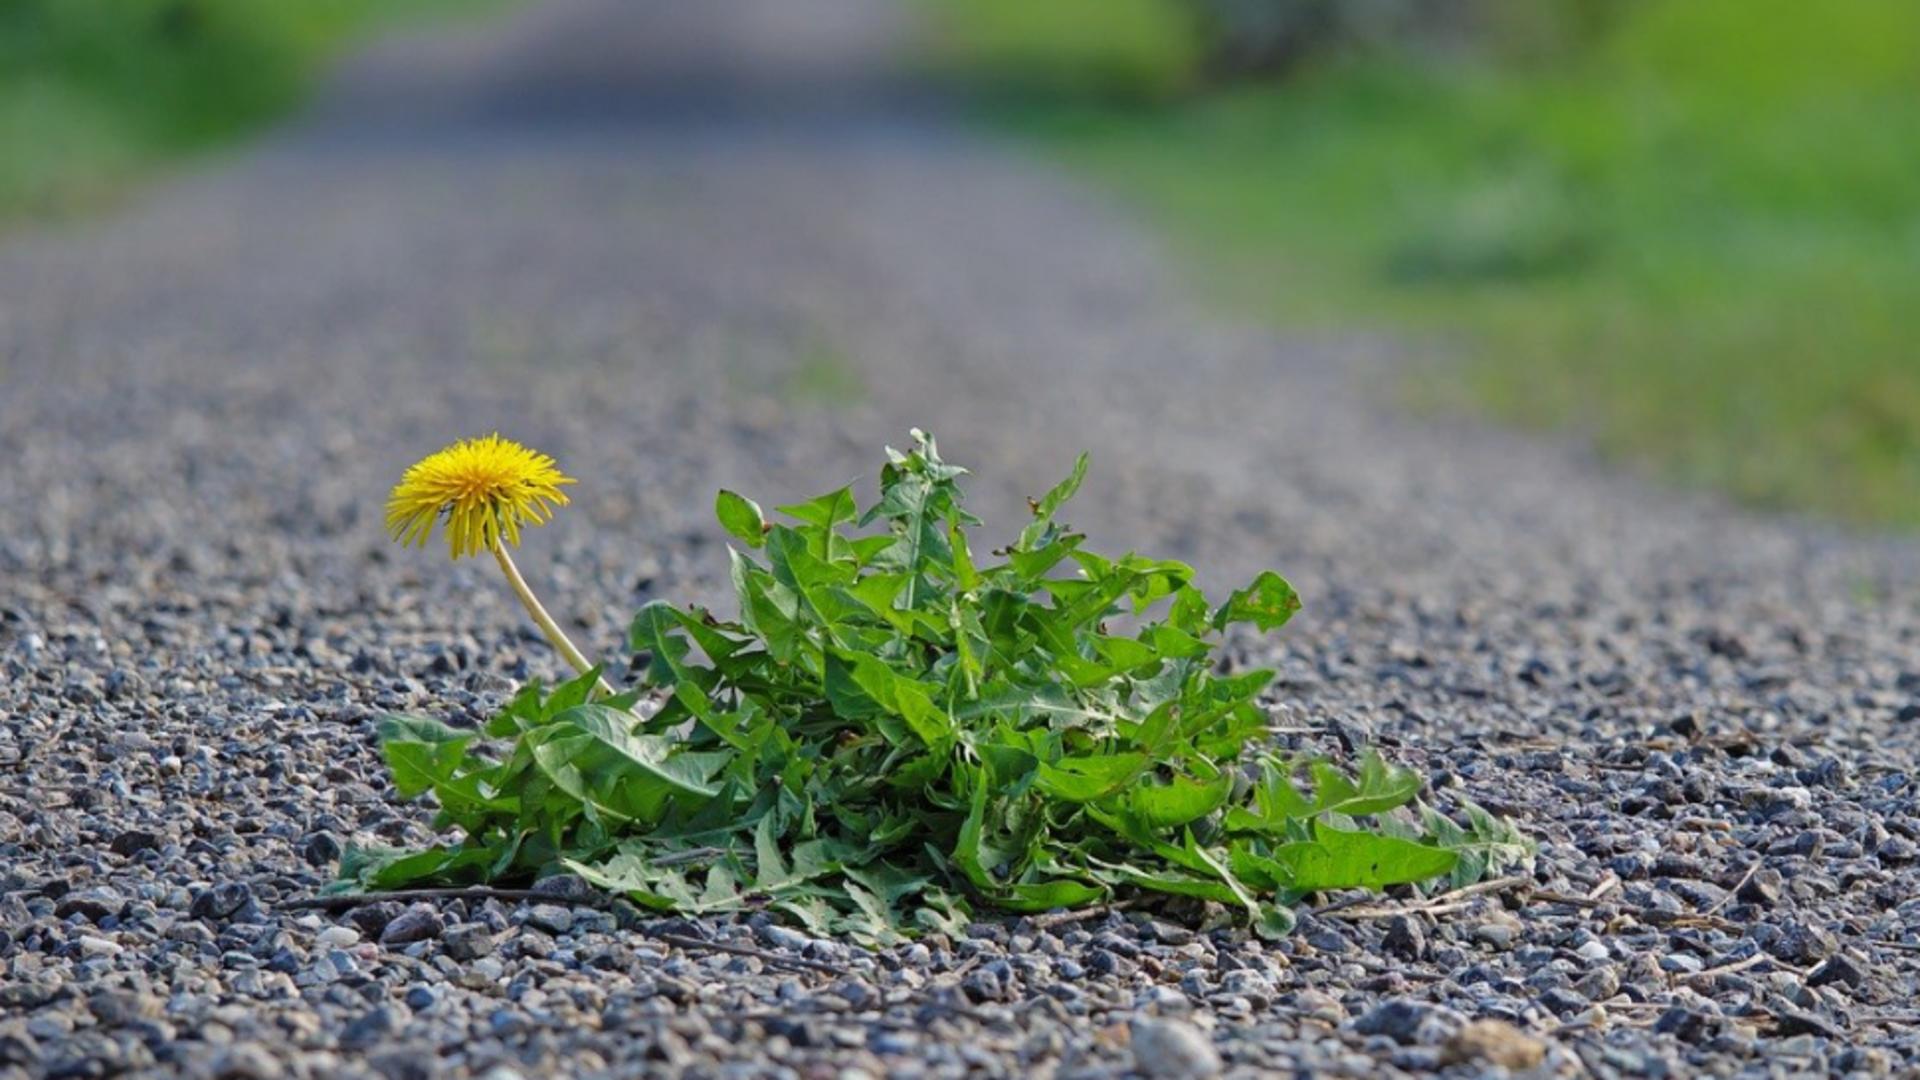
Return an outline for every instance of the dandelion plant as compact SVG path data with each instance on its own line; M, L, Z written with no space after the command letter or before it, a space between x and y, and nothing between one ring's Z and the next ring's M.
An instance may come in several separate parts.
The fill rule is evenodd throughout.
M401 482L388 516L398 538L418 541L444 516L456 556L490 547L549 638L581 675L555 687L530 683L478 732L406 715L382 720L381 743L402 797L432 796L447 841L421 851L352 849L342 867L347 887L520 882L569 871L646 908L699 915L769 910L813 929L876 944L956 926L979 913L1079 907L1126 895L1192 898L1224 905L1265 934L1286 929L1292 900L1322 890L1470 879L1531 857L1531 847L1511 824L1464 803L1460 822L1420 803L1421 778L1369 751L1346 765L1277 748L1264 702L1273 671L1223 668L1218 654L1229 626L1276 631L1301 607L1292 585L1268 571L1215 605L1178 560L1097 555L1058 517L1086 474L1084 455L1006 546L989 554L970 541L959 467L943 461L932 438L917 432L911 451L888 451L876 502L861 509L850 487L779 509L777 522L745 496L721 491L715 512L729 535L735 616L657 601L640 610L630 629L642 686L614 696L530 597L505 552L518 528L564 500L552 461L504 442L455 445L456 456Z

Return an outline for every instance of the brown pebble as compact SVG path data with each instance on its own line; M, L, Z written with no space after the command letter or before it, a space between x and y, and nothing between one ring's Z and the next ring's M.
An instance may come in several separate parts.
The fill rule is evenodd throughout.
M1442 1053L1442 1065L1482 1062L1515 1070L1529 1069L1541 1064L1548 1048L1545 1042L1504 1021L1481 1019L1467 1024L1446 1043Z

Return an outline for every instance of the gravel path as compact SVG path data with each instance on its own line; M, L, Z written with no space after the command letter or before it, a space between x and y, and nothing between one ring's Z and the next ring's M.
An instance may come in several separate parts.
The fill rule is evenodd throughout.
M1189 303L1150 242L1093 192L957 131L898 89L895 9L862 0L561 1L481 29L379 47L350 66L311 117L268 144L176 177L113 219L0 243L0 1076L391 1076L1114 1076L1474 1074L1507 1066L1569 1076L1883 1074L1914 1064L1920 958L1920 827L1914 778L1920 692L1913 548L1654 492L1541 442L1383 412L1362 376L1392 358L1373 340L1306 341L1235 326ZM343 841L423 842L427 813L393 798L370 740L375 716L396 707L478 719L523 676L555 667L485 565L390 548L379 531L379 500L405 463L457 435L500 430L552 452L582 480L575 509L530 540L523 565L583 639L614 657L630 611L654 594L728 603L710 493L722 484L777 501L863 475L911 423L936 429L949 456L976 468L975 508L1004 523L1087 447L1096 463L1073 519L1099 542L1196 560L1217 584L1272 564L1299 584L1309 610L1278 638L1239 646L1284 669L1276 707L1304 744L1337 752L1368 738L1429 773L1439 799L1465 793L1522 819L1544 847L1534 883L1412 915L1336 904L1279 945L1123 914L1049 926L1027 919L874 955L758 923L646 922L563 902L444 901L322 914L283 906L325 884ZM687 938L754 947L761 957L694 947Z

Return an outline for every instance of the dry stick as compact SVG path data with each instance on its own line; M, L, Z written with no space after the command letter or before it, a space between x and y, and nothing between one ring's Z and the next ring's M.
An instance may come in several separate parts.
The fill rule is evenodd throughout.
M1530 885L1532 879L1523 875L1512 875L1471 884L1431 898L1423 903L1428 904L1438 904L1501 891L1510 888Z
M1094 906L1034 916L1028 920L1031 928L1045 930L1102 917L1110 913L1123 912L1139 905L1139 899L1128 899Z
M1722 930L1738 930L1740 925L1718 916L1693 913L1676 913L1641 907L1630 907L1622 910L1619 916L1609 922L1609 931L1623 918L1634 917L1649 925L1684 928L1706 928Z
M56 748L76 725L77 721L72 720L54 729L48 737L27 747L13 763L16 770L25 771L37 757L44 756L49 749Z
M1587 895L1586 900L1597 902L1602 897L1621 886L1621 878L1609 871L1604 879L1595 886Z
M986 1026L1015 1023L1016 1015L1035 1010L1040 1004L1053 1000L1043 997L1007 1006L1005 1015L967 1005L922 997L883 1004L877 1007L835 1003L831 1000L813 1000L807 1008L783 1011L762 1011L726 1014L725 1018L738 1021L801 1020L816 1020L851 1023L900 1030L924 1030L925 1022L918 1018L911 1021L899 1020L884 1014L886 1010L908 1007L964 1019ZM883 1015L873 1016L858 1015L879 1010ZM977 953L971 962L976 963L982 958Z
M1716 915L1717 905L1704 912L1694 913L1673 913L1650 908L1631 906L1621 908L1620 917L1632 916L1652 925L1673 926L1700 926L1718 929L1730 929L1736 925ZM1596 889L1593 895L1582 896L1535 888L1528 890L1530 897L1544 902L1568 905L1588 909L1599 908L1603 902L1598 898L1603 890Z
M929 986L952 986L958 983L962 978L984 962L985 953L976 953L950 971L939 973L929 980Z
M1762 952L1744 959L1683 976L1679 981L1690 982L1716 977L1720 975L1738 972L1774 959L1769 955Z
M1543 889L1533 889L1528 891L1531 898L1542 902L1591 909L1601 906L1603 901L1592 895L1584 896Z
M806 969L842 977L851 976L850 970L840 966L807 958L791 957L753 947L709 941L693 936L641 928L640 932L659 941L686 949L711 951L759 959L765 963Z
M1316 916L1324 916L1358 906L1370 898L1372 894L1356 891L1313 909L1312 913Z
M300 898L280 904L283 909L341 911L388 900L404 902L458 899L493 899L510 902L546 902L605 910L611 907L611 900L595 896L559 896L533 890L475 886L467 887L409 889L380 893L346 894ZM690 950L702 950L759 959L766 963L803 969L844 977L851 973L846 968L813 959L787 956L752 947L714 941L640 926L638 932L661 942Z
M728 854L724 849L713 847L703 847L651 857L648 863L654 867L671 867L701 862Z
M1442 914L1460 910L1468 906L1467 899L1530 884L1531 879L1520 874L1471 884L1418 902L1389 907L1355 908L1334 912L1338 918L1357 920L1380 919L1415 913Z
M1520 888L1532 899L1590 909L1601 906L1601 901L1594 896L1581 896L1536 888L1528 877L1516 875L1478 883L1416 903L1387 907L1357 908L1331 912L1338 917L1353 920L1375 920L1410 914L1442 915L1459 911L1471 906L1467 901L1473 897L1510 888ZM1627 907L1622 910L1621 917L1632 916L1652 925L1675 926L1701 926L1721 929L1734 928L1734 924L1711 913L1671 913L1643 907Z
M279 907L290 910L314 910L338 912L389 900L403 902L462 899L495 899L508 902L543 901L566 905L605 908L609 903L598 897L579 897L552 895L529 889L474 887L421 888L372 893L335 894L298 898L280 903Z
M1736 885L1701 914L1711 916L1728 904L1740 890L1744 888L1757 872L1761 865L1760 861L1756 860L1748 869Z
M1470 900L1461 900L1442 904L1396 907L1353 908L1342 910L1336 909L1331 912L1333 917L1355 921L1366 921L1387 919L1403 915L1423 914L1433 916L1452 914L1472 907Z
M810 1011L784 1012L762 1011L727 1015L726 1019L744 1022L793 1021L818 1020L831 1023L843 1023L899 1031L911 1031L924 1030L925 1024L919 1019L903 1020L884 1015L874 1016L857 1015L853 1010L822 1010L817 1005ZM931 1009L943 1014L966 1019L987 1027L1003 1021L979 1010L933 1002L922 1002L919 1009Z

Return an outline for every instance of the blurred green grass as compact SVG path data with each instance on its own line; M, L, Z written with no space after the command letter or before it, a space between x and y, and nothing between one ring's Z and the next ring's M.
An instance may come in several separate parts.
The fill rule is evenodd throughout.
M0 218L56 217L95 205L121 190L129 178L157 162L219 144L256 128L293 107L328 60L356 36L403 19L488 6L459 0L0 0Z
M1477 409L1519 424L1575 430L1609 453L1683 483L1716 485L1754 504L1812 510L1858 521L1920 525L1920 93L1920 4L1890 0L1634 0L1593 39L1545 57L1355 48L1319 56L1281 81L1211 88L1187 66L1199 47L1189 40L1087 54L1100 0L1052 0L1050 20L1020 20L1017 0L938 0L953 63L1001 86L981 99L988 115L1112 184L1151 213L1228 296L1290 325L1393 327L1442 362L1417 365L1410 392L1421 403ZM1048 63L1047 27L1057 35L1058 70L1099 75L1002 82L1005 68ZM1111 89L1131 71L1139 76L1132 96ZM1024 35L1019 51L994 53L995 43ZM1162 0L1170 34L1177 0Z

